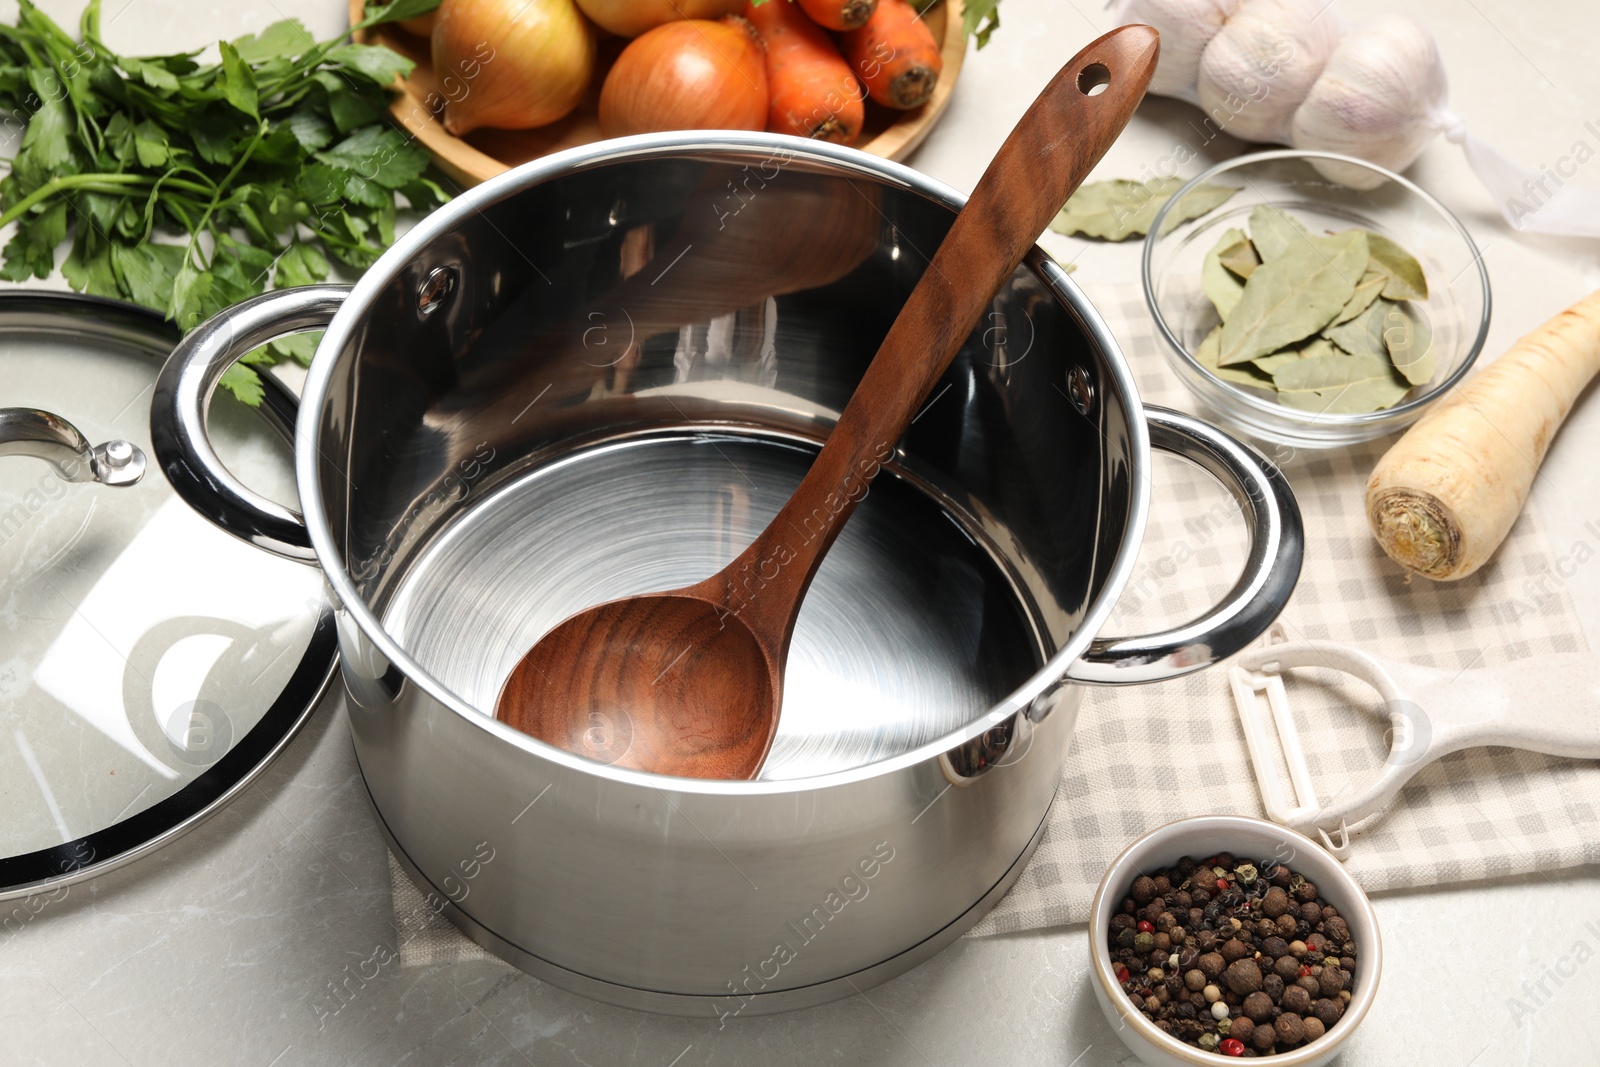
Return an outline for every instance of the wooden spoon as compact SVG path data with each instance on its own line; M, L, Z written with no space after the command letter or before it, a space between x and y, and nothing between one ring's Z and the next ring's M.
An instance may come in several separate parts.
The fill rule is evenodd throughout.
M759 771L776 733L787 650L805 592L826 551L997 290L1126 125L1157 66L1158 36L1149 26L1124 26L1087 45L1047 86L1004 143L905 304L822 451L792 497L755 541L720 573L688 588L621 599L582 611L547 633L513 670L498 700L497 718L539 739L602 762L676 776L747 779Z

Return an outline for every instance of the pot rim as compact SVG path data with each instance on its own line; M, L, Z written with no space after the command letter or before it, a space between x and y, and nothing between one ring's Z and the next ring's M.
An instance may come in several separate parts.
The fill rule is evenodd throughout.
M329 325L306 377L295 435L296 482L310 539L326 578L345 613L384 658L441 705L495 737L534 756L572 770L624 784L684 794L740 796L807 792L865 781L931 760L1005 722L1061 681L1069 668L1084 652L1110 614L1130 576L1143 537L1149 504L1151 447L1144 408L1125 358L1106 324L1073 279L1036 244L1024 260L1070 314L1101 353L1129 426L1132 475L1128 521L1107 577L1072 638L1004 699L957 729L913 749L870 764L811 777L779 780L716 780L665 776L594 762L538 740L472 707L430 674L393 639L359 593L342 560L324 509L319 472L318 428L331 385L333 356L348 344L358 321L375 298L423 247L487 207L560 176L617 162L676 156L718 156L727 152L784 151L790 162L807 162L890 182L959 212L967 196L909 167L850 148L786 135L729 131L696 131L636 135L577 147L526 163L460 194L407 232L360 278Z

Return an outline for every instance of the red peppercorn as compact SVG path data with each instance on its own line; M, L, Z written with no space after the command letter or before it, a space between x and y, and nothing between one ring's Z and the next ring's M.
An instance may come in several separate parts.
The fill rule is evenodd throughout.
M1218 892L1226 891L1229 887L1229 883L1224 879L1218 878L1216 882L1216 888Z
M1129 971L1127 967L1118 965L1115 973L1118 983L1126 983L1129 978Z
M1245 1050L1245 1046L1239 1039L1233 1038L1227 1038L1220 1042L1218 1050L1226 1055L1234 1057L1242 1057Z
M1305 977L1311 975L1311 969L1310 965L1302 965L1300 972L1300 977Z
M1145 933L1154 932L1154 926L1152 922L1142 920L1137 923L1137 932Z

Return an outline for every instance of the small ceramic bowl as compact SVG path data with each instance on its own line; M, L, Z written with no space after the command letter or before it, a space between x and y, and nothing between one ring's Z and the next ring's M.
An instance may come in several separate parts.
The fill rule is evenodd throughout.
M1348 923L1359 954L1351 988L1352 997L1342 1017L1320 1038L1284 1053L1258 1059L1275 1067L1319 1067L1336 1056L1367 1013L1373 1001L1382 970L1382 948L1375 913L1362 889L1335 858L1305 836L1273 823L1243 816L1202 816L1164 825L1139 838L1110 864L1094 896L1089 926L1092 985L1102 1011L1128 1049L1150 1067L1217 1067L1238 1062L1236 1058L1191 1046L1157 1028L1130 1000L1117 981L1107 943L1110 921L1136 877L1171 864L1182 856L1203 857L1227 850L1236 856L1279 861L1316 884L1320 894Z
M1302 448L1328 448L1370 440L1405 428L1468 373L1484 345L1490 318L1490 292L1487 272L1475 243L1459 220L1436 199L1402 176L1354 158L1331 153L1279 150L1241 156L1211 168L1181 188L1154 219L1143 250L1142 279L1144 295L1175 371L1211 416L1254 438ZM1220 318L1200 287L1201 265L1207 253L1229 228L1247 230L1250 212L1261 203L1279 207L1315 233L1361 228L1387 235L1418 258L1429 285L1428 300L1411 302L1431 326L1436 368L1430 381L1414 388L1396 405L1370 414L1337 414L1302 410L1282 405L1270 388L1252 388L1221 380L1203 367L1193 354ZM1219 209L1166 230L1169 209L1201 183L1233 186L1239 190ZM1327 180L1312 164L1313 159L1365 175L1364 190Z

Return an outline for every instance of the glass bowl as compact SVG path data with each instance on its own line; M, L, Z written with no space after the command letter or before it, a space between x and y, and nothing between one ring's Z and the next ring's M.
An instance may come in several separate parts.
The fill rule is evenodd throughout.
M1213 167L1180 188L1155 217L1143 248L1142 279L1144 295L1175 371L1210 416L1258 439L1305 448L1327 448L1369 440L1404 429L1467 374L1485 342L1490 318L1489 279L1477 247L1460 221L1430 194L1395 173L1351 157L1323 152L1276 150L1238 157ZM1428 299L1409 302L1431 327L1436 369L1428 382L1415 386L1393 407L1371 413L1349 414L1304 410L1283 405L1272 390L1223 381L1201 365L1194 351L1221 319L1200 286L1202 260L1228 228L1248 230L1249 214L1261 203L1280 208L1317 234L1360 227L1390 237L1417 258L1426 274ZM1200 183L1231 185L1239 190L1219 209L1166 230L1169 209ZM1330 161L1366 174L1370 189L1356 189L1328 180L1313 167L1311 160Z

